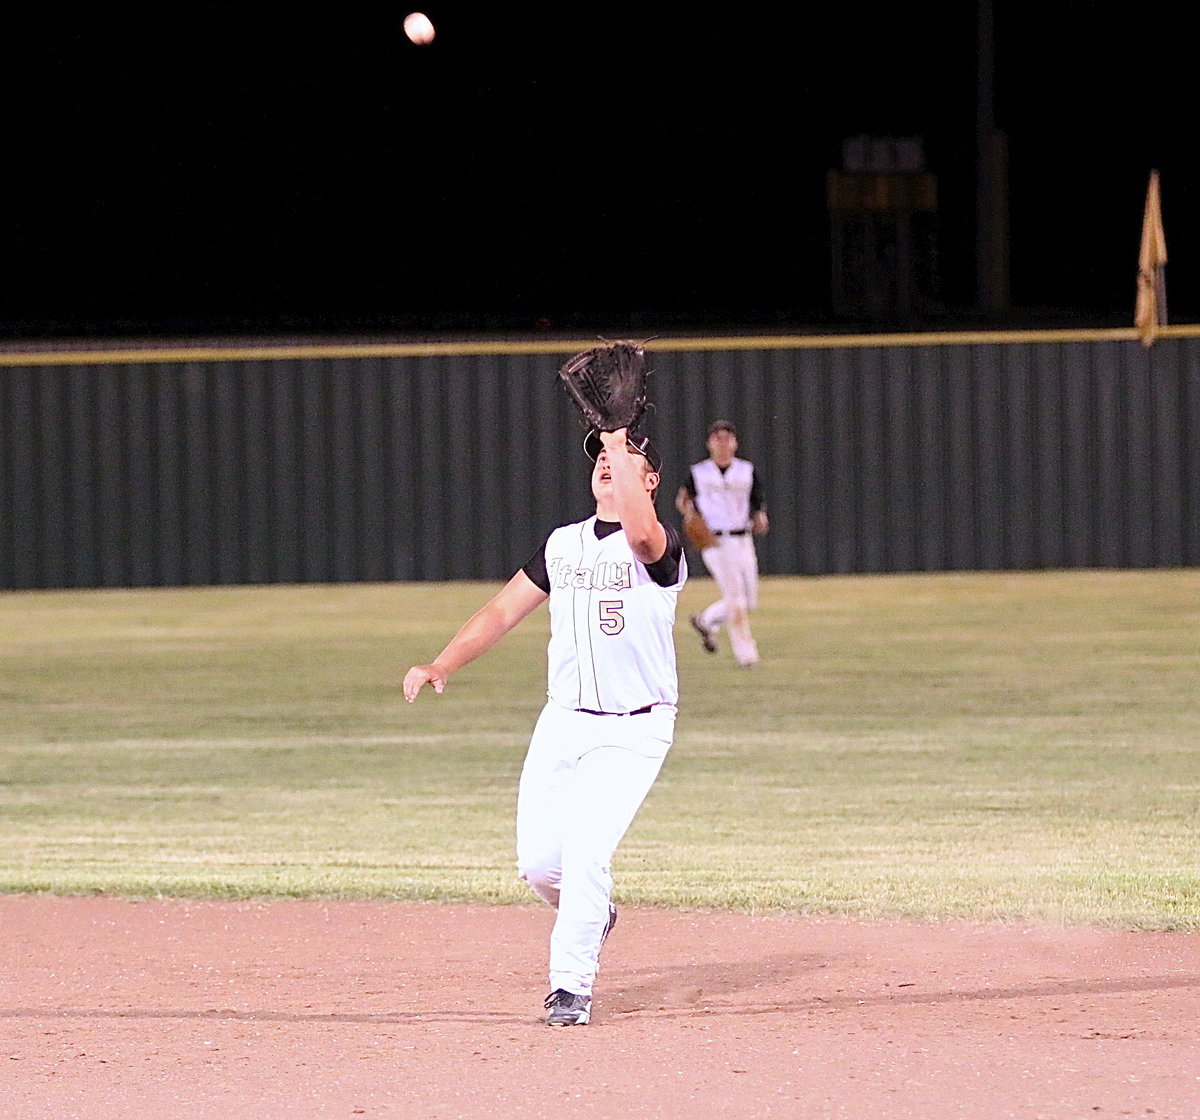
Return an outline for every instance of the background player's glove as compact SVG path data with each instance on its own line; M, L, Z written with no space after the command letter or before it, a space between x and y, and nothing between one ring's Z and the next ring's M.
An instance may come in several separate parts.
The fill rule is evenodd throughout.
M690 544L699 551L716 546L718 542L716 537L703 516L698 510L692 509L683 516L683 526L685 535Z
M580 410L588 426L595 430L609 432L623 428L634 429L646 411L647 401L646 383L649 373L643 348L632 342L618 342L592 348L575 355L560 368L559 377Z

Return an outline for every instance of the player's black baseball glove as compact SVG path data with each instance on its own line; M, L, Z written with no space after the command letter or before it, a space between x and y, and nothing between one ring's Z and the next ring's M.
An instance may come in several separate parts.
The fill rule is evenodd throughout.
M646 411L648 370L644 349L635 343L621 341L595 347L575 355L559 369L559 376L580 410L587 425L597 431L613 431L623 428L634 429Z

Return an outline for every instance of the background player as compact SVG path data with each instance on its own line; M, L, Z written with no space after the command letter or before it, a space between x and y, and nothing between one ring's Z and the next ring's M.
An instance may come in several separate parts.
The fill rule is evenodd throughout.
M676 497L676 507L683 516L696 509L716 535L717 545L701 550L702 560L717 584L721 598L689 619L708 653L716 652L715 638L723 624L728 627L732 652L739 665L748 667L759 663L759 653L751 631L749 615L758 605L758 567L754 536L767 534L769 525L762 482L751 462L736 457L738 446L736 430L730 420L718 419L709 426L707 441L709 458L692 466Z
M534 730L520 778L517 811L517 858L519 874L542 899L557 909L549 949L550 994L545 1001L547 1024L565 1026L588 1024L601 944L617 918L611 902L613 854L659 772L672 741L678 695L673 629L678 597L687 575L680 535L659 522L653 504L662 464L650 440L621 431L588 434L584 449L595 461L591 484L597 512L588 519L556 529L508 584L469 620L432 663L413 666L404 679L404 697L412 703L426 683L440 694L453 673L488 650L548 598L551 630L548 652L548 699Z

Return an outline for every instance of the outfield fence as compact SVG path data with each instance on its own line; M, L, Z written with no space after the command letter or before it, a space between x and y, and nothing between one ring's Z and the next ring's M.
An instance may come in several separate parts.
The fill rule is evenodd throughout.
M582 429L554 374L560 362L594 339L330 346L292 345L0 353L0 589L504 578L525 561L551 526L591 512ZM719 415L737 423L742 447L765 479L773 531L759 545L764 573L786 574L1112 567L1190 567L1200 564L1200 328L1170 327L1147 349L1132 330L850 337L696 338L652 341L652 432L667 462L659 511L674 521L673 495L689 464L703 457L706 425Z

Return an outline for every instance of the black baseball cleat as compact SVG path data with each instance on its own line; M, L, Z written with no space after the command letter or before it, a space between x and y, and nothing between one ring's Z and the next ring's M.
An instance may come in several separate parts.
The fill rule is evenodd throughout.
M548 1013L545 1020L546 1024L552 1026L567 1026L586 1025L590 1022L591 1000L590 996L572 993L562 989L557 989L546 997L545 1004Z
M710 630L702 625L697 614L692 614L689 619L690 624L698 633L704 649L710 653L715 653L717 648L716 643Z
M617 910L615 906L610 903L608 908L609 912L609 916L601 937L601 948L617 921Z

